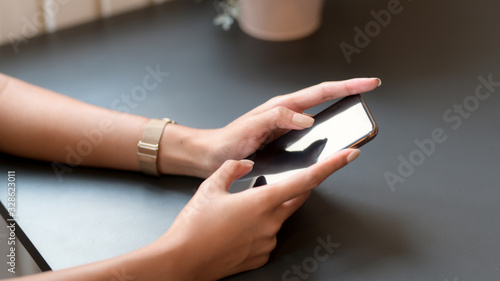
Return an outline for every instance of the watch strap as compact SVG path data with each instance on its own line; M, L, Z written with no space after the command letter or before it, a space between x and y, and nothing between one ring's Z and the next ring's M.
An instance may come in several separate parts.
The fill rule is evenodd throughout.
M157 165L158 160L159 144L163 134L164 129L168 123L175 123L174 121L168 118L163 119L152 119L147 123L145 127L144 132L142 139L138 143L137 157L139 162L140 168L143 173L150 175L159 176Z

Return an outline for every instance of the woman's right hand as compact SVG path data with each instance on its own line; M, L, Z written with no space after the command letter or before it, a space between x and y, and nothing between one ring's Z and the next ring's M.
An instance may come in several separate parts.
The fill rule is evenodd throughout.
M330 175L356 158L360 154L358 149L345 149L289 178L278 183L252 188L239 193L230 194L228 190L233 181L250 172L254 163L248 160L227 160L214 174L204 181L192 199L181 212L167 233L154 243L156 248L167 247L176 257L166 257L165 261L176 263L176 271L180 280L216 280L240 272L257 268L265 264L276 244L276 235L285 220L305 202L311 191ZM167 274L169 280L178 280Z

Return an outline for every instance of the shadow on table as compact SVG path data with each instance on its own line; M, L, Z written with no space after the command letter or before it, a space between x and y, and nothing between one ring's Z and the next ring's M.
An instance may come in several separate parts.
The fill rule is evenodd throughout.
M307 280L323 280L325 276L340 276L348 273L361 272L365 269L388 263L387 261L403 258L412 258L412 253L407 240L407 236L396 220L394 215L382 213L367 206L350 205L339 200L334 201L328 200L316 192L313 192L307 203L285 223L278 236L278 244L270 259L270 265L287 260L288 266L282 274L287 270L291 270L292 265L297 265L303 267L303 272L307 273L304 267L314 265L310 258L316 259L314 249L320 246L322 256L326 253L324 244L330 244L335 251L328 256L326 261L317 260L318 268L317 273L311 272ZM289 257L294 257L291 263ZM297 276L292 274L287 277Z
M77 182L99 183L101 188L106 188L106 183L122 183L127 186L137 186L137 188L144 188L152 192L161 192L165 190L171 190L193 195L197 187L201 184L202 180L197 178L181 176L169 176L157 177L144 175L140 172L95 168L80 166L72 168L68 166L59 164L55 169L53 163L22 158L2 153L0 153L0 169L5 170L13 170L20 174L22 180L26 180L22 175L29 175L30 181L36 181L43 185L50 185L50 188L69 188L65 185L71 185Z

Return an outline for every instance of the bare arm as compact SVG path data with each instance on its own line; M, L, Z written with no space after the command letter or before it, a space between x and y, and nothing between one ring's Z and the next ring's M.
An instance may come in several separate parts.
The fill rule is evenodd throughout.
M301 129L311 126L314 121L302 112L307 109L323 102L348 95L370 91L379 85L380 79L363 78L336 82L326 82L291 94L275 97L220 129L200 130L177 125L166 125L160 145L159 170L163 173L208 177L168 231L153 244L123 256L83 266L21 278L20 280L93 280L215 280L240 272L260 267L267 262L270 253L276 245L276 235L283 222L304 203L313 188L334 172L359 156L359 150L343 150L284 181L230 195L228 189L232 182L250 171L254 163L247 160L234 161L250 155L263 144L282 134L285 130ZM0 74L0 150L15 155L43 160L79 165L131 170L139 170L136 156L136 146L142 135L147 118L108 110L84 103ZM73 162L69 153L71 149L81 156L80 163Z
M67 164L73 167L82 165L87 166L138 171L139 167L136 155L138 142L142 137L147 118L106 109L85 103L30 84L8 76L0 74L0 123L2 127L0 134L0 151L24 157ZM375 78L360 78L337 82L326 82L286 95L275 97L220 129L208 130L195 129L179 125L166 125L160 144L158 167L159 173L194 176L204 178L208 177L228 159L242 159L252 154L263 144L278 136L287 130L298 130L311 126L315 120L302 113L307 109L327 101L349 95L369 91L379 86L380 80Z
M203 182L198 191L178 216L169 230L154 243L131 253L115 258L87 265L20 278L19 281L89 281L132 280L150 281L163 280L176 281L217 280L230 275L260 267L268 261L270 253L276 246L276 236L283 222L305 202L312 190L331 174L355 159L359 154L359 150L346 149L281 182L252 189L231 195L228 190L232 182L250 171L253 165L250 160L227 161L211 176Z
M68 164L74 167L80 165L97 167L138 171L139 167L136 154L138 141L142 138L144 127L149 119L144 117L118 112L88 104L27 83L11 77L0 74L0 123L2 127L0 134L0 150L14 155L41 160ZM164 134L169 136L163 138L159 148L169 148L159 152L163 155L159 160L159 171L164 174L179 174L206 177L211 173L197 157L205 154L200 151L208 149L202 140L201 134L208 135L208 130L198 130L177 125L168 125Z

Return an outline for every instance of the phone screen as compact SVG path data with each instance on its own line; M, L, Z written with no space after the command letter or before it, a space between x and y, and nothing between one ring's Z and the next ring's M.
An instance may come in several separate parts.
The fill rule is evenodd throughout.
M314 116L315 122L313 126L307 129L290 131L267 145L248 158L255 162L253 170L248 174L233 184L230 189L231 192L237 192L249 188L269 183L278 182L323 159L344 148L359 147L374 138L378 132L378 128L364 100L360 94L346 97Z

